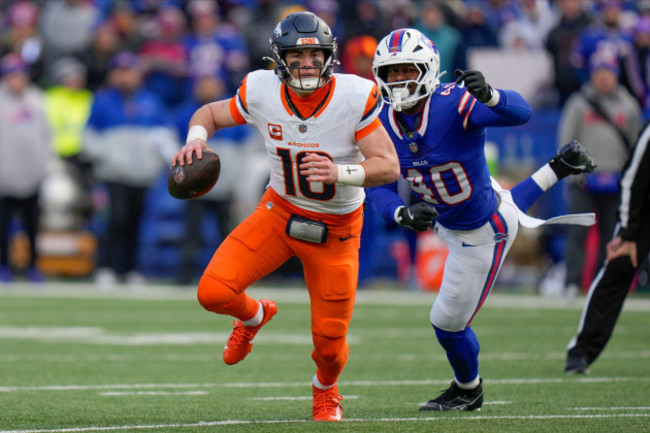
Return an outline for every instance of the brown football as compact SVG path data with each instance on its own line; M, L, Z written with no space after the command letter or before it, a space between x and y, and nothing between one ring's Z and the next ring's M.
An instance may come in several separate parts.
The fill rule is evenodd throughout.
M170 195L175 198L184 200L197 198L202 196L208 192L215 185L219 178L221 165L219 155L211 150L203 150L202 158L200 159L193 155L192 164L185 164L185 166L175 165L170 167L167 179L167 188Z

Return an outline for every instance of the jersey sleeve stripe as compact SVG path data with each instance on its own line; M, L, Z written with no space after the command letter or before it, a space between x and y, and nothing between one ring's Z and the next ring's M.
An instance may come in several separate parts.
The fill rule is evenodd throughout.
M468 110L467 111L463 119L463 127L466 131L468 124L468 120L471 113L476 102L476 99L473 99Z
M240 103L243 109L248 113L247 98L247 82L248 74L242 81L242 82L237 92L237 95L240 100Z
M468 91L465 91L459 102L458 107L458 113L462 115L463 112L466 107L467 103L469 100L471 96Z
M370 114L374 111L378 104L381 100L379 97L379 92L377 86L374 84L368 97L364 109L362 119L367 118L369 114Z
M248 123L246 121L240 112L238 106L237 101L237 97L232 97L229 104L230 112L234 120L239 124L244 124Z
M368 135L380 126L381 126L381 122L377 116L370 124L355 132L355 141L359 141Z

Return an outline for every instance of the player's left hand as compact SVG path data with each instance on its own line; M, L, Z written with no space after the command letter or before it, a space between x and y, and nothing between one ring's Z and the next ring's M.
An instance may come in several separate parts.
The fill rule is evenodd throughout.
M632 264L636 269L638 264L637 259L637 246L636 242L632 241L627 241L623 240L619 235L607 244L607 260L610 261L617 258L625 256L629 256Z
M488 102L492 97L492 93L493 91L491 87L486 81L484 76L479 70L469 70L463 71L457 68L454 73L457 77L456 84L464 81L466 87L469 93L475 97L479 102L484 103Z
M422 232L431 228L435 219L439 216L439 212L433 207L423 202L420 202L407 206L401 208L397 215L397 222L401 225L416 231Z
M299 168L300 172L300 175L307 176L305 180L312 182L323 182L327 184L332 184L336 182L338 178L338 166L326 156L315 153L308 153L301 161Z

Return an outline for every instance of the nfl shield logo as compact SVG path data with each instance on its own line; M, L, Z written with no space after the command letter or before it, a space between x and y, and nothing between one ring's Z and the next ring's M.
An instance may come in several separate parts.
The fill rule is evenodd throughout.
M172 170L172 176L174 180L177 184L180 184L184 182L185 178L185 174L183 168L180 166L174 166Z
M300 133L305 133L307 130L307 126L304 124L300 124L298 128Z

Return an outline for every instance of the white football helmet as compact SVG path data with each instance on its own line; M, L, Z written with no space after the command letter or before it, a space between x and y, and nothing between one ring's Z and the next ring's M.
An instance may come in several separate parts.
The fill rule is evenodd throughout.
M393 31L379 42L373 62L372 70L383 97L395 110L399 111L413 107L418 101L431 95L440 86L440 56L437 48L431 40L419 31L411 28L404 28ZM415 64L421 72L416 80L408 80L391 83L387 83L387 71L389 66L401 64ZM409 83L416 83L415 91L411 92L408 88Z

